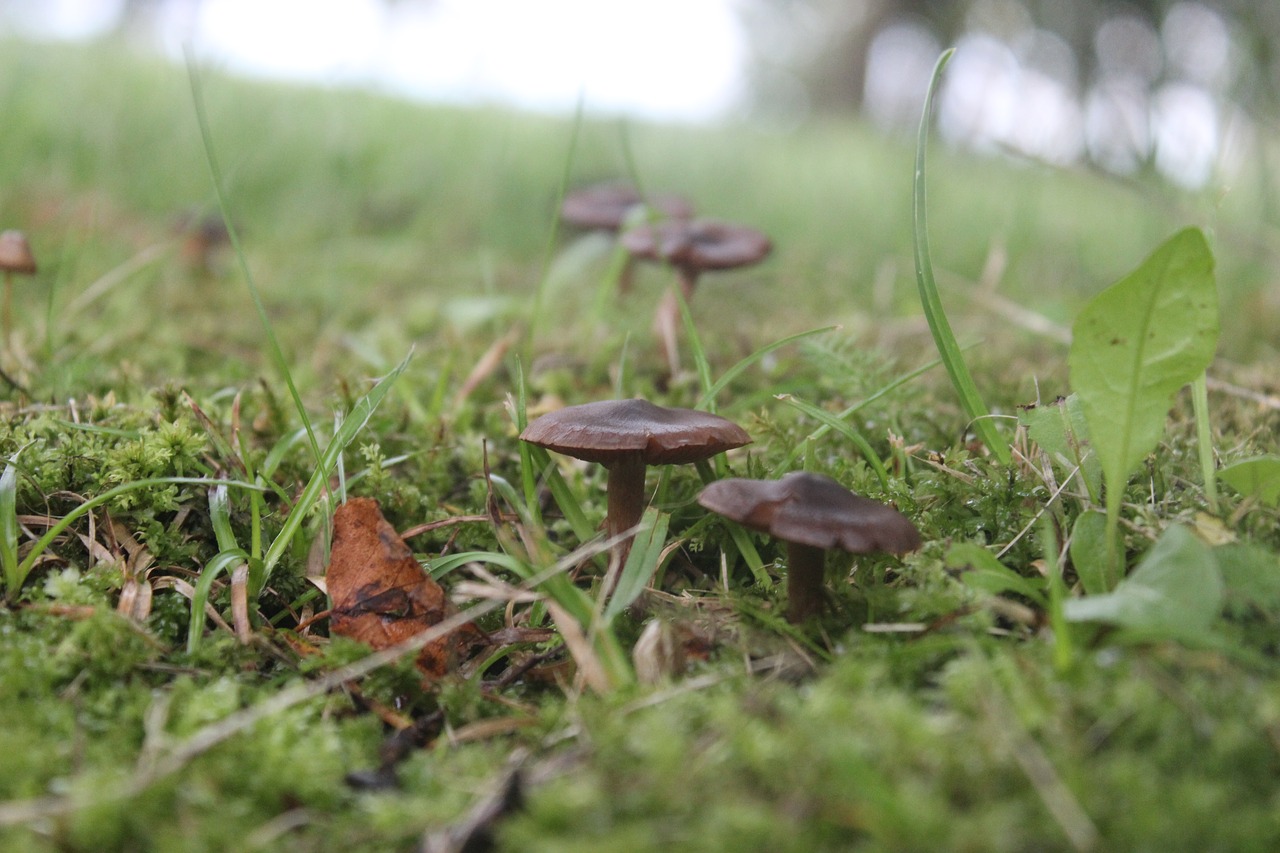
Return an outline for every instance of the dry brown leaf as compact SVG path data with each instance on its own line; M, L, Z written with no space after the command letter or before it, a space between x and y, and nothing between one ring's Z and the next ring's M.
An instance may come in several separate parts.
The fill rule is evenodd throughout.
M406 544L383 516L376 500L354 497L335 511L331 557L325 581L334 606L330 618L330 633L356 639L380 651L430 628L454 612L442 588L425 573ZM453 667L463 646L477 637L479 631L469 626L422 648L416 663L426 679L438 679Z

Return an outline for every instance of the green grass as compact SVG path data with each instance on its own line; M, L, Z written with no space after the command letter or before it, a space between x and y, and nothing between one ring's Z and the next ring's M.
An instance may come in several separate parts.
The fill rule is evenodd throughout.
M0 614L0 850L416 850L425 834L457 826L518 761L525 804L491 826L502 850L1265 850L1280 847L1280 559L1280 516L1269 493L1204 492L1206 427L1220 466L1277 452L1275 409L1223 386L1274 394L1277 260L1267 185L1249 175L1192 197L1149 185L929 148L928 209L932 273L964 360L1015 460L1004 466L974 439L920 310L912 251L913 140L884 140L857 124L828 122L785 133L751 127L679 128L411 105L363 93L252 84L200 70L209 134L266 326L233 254L224 249L204 272L183 262L173 224L185 210L219 208L185 72L98 49L0 44L0 226L28 230L42 268L16 292L15 341L0 366L21 388L0 384L0 531L10 601ZM1119 550L1136 579L1107 598L1085 595L1079 572L1102 546L1099 485L1073 477L1071 410L1017 408L1068 394L1067 345L1054 335L1176 230L1203 228L1215 255L1223 330L1204 405L1180 393L1156 447L1120 491ZM322 564L328 487L377 498L397 529L441 522L409 543L448 586L474 579L462 564L481 563L502 584L537 582L551 601L513 605L511 619L558 633L499 646L427 690L407 661L372 667L360 645L326 637L325 600L305 576ZM654 472L656 538L634 552L624 590L655 571L664 591L647 604L688 658L684 674L642 686L627 659L645 621L599 598L599 572L562 573L604 510L603 474L521 446L514 436L527 411L623 394L715 410L741 423L756 441L726 462ZM682 345L698 375L668 383L648 322L669 271L645 267L625 302L600 297L611 258L554 231L561 185L627 174L633 167L648 189L685 192L705 214L756 224L776 240L774 257L751 271L707 277L690 306ZM703 513L693 501L706 476L775 476L797 467L829 474L863 494L894 503L920 526L927 545L909 557L829 558L832 607L816 625L783 622L784 548ZM1133 613L1107 625L1078 616L1168 591L1160 579L1205 569L1222 603L1189 602L1194 633ZM189 595L199 592L231 623L230 568L241 560L260 585L247 646L209 619L192 623ZM380 766L390 734L376 708L436 727L395 766L398 787L363 791L344 777ZM490 347L507 337L510 348L464 399L461 386ZM1049 334L1002 314L989 289L1048 323ZM141 622L117 611L147 588L152 598ZM302 429L309 421L327 457L319 462ZM477 617L487 630L503 627L502 609ZM465 521L497 511L519 522ZM213 479L256 485L211 491Z

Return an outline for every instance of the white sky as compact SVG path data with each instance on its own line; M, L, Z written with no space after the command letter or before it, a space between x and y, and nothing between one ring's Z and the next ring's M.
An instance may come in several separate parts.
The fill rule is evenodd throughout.
M489 101L548 111L571 111L580 99L592 114L623 113L662 120L711 121L731 116L748 100L744 84L749 45L731 0L305 0L169 0L155 33L166 53L179 61L189 43L201 56L232 71L307 81L366 85L417 98L465 102ZM1152 25L1121 16L1100 29L1099 50L1109 47L1103 31L1116 36L1118 48L1101 57L1125 67L1085 93L1075 91L1072 68L1054 70L1054 56L1071 66L1071 50L1056 37L1030 27L1010 43L977 32L963 36L940 93L939 127L945 135L981 149L1005 148L1056 163L1070 163L1087 151L1111 170L1130 171L1153 150L1158 168L1180 183L1195 187L1210 179L1226 155L1238 162L1248 146L1224 151L1228 129L1247 141L1249 127L1242 119L1227 127L1214 99L1229 66L1230 43L1224 22L1204 6L1184 0L1173 5L1163 21L1165 59L1182 78L1148 93L1147 78L1125 87L1144 57L1159 66L1162 40ZM914 127L939 45L915 25L898 25L881 32L872 48L865 107L881 124ZM0 0L0 29L38 38L86 38L112 26L123 0Z
M166 53L179 58L188 40L201 55L237 71L287 78L369 84L417 97L445 100L493 100L536 109L572 110L581 96L590 110L694 121L720 119L741 101L746 42L731 0L433 0L388 4L375 0L204 0L198 3L170 3L160 30ZM120 0L10 0L8 17L15 28L28 34L72 38L89 36L112 23Z

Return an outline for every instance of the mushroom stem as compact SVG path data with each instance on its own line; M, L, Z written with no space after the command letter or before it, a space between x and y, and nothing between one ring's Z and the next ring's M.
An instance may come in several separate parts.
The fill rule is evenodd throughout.
M787 591L788 597L787 620L795 625L820 613L824 604L823 583L824 579L825 549L791 541L788 545L788 562Z
M4 344L7 348L10 342L12 325L12 273L6 269L4 276L3 303L0 312L2 315L3 337Z
M644 495L646 464L640 453L632 453L625 456L610 466L607 487L607 507L606 532L610 539L623 534L635 527L641 520L645 506ZM625 560L630 550L631 538L629 537L613 547L620 562Z
M668 289L664 294L659 304L655 317L654 330L662 341L667 358L669 369L673 377L679 372L680 366L678 343L678 331L680 324L680 315L679 302L673 289ZM677 270L677 283L686 302L691 301L698 275L697 271L685 266L679 266Z

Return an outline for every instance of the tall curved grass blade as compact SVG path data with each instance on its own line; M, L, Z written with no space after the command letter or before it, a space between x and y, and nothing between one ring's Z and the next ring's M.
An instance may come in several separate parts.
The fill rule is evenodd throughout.
M585 117L585 97L580 93L575 110L570 132L570 138L554 202L557 214L553 219L544 244L541 266L530 309L526 334L526 347L523 355L525 360L532 364L534 353L534 344L541 322L548 281L550 277L560 222L558 214L567 192Z
M926 151L933 101L942 73L955 50L950 48L939 57L927 90L916 150L913 201L913 225L916 278L923 309L935 343L956 392L977 436L1001 464L1008 465L1012 460L1008 441L996 428L990 414L977 389L950 326L939 296L933 272L928 238L926 204Z
M263 328L270 355L286 384L306 431L313 454L318 461L322 456L307 412L273 328L240 242L238 232L232 221L220 166L216 155L204 100L201 81L193 58L188 53L187 68L194 109L210 175L222 220L241 272Z
M205 622L204 613L212 588L212 584L221 573L229 574L235 566L249 561L249 555L241 549L234 548L218 552L202 569L191 600L191 615L188 634L187 649L189 654L197 651L202 638Z
M219 484L210 490L208 498L211 522L215 535L215 539L221 552L238 549L239 545L231 528L229 492L225 485Z
M9 459L0 477L0 563L3 567L6 597L11 601L15 600L19 589L26 578L26 573L21 571L18 556L18 544L19 528L16 509L16 465L18 453L14 453Z

